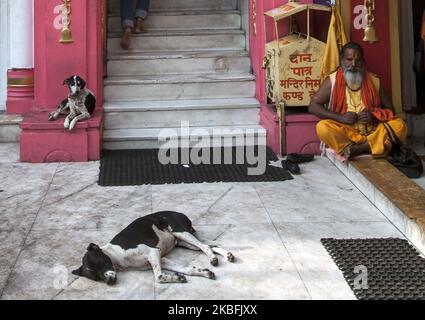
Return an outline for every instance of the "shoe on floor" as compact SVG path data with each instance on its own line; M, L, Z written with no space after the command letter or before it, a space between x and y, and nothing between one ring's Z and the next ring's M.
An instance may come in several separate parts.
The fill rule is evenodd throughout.
M282 168L286 169L287 170L291 173L295 175L301 174L300 173L300 169L299 165L295 162L293 162L289 160L282 160Z

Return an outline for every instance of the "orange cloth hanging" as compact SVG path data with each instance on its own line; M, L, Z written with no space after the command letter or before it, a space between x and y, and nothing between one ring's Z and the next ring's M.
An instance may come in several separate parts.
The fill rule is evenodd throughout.
M337 69L339 65L339 53L341 49L348 41L344 28L343 21L341 15L337 6L332 6L332 12L324 55L321 72L321 81L323 82L329 74L333 73Z

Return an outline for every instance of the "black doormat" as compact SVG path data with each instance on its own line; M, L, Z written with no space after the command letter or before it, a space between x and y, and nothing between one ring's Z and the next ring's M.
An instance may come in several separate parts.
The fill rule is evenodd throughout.
M342 271L345 278L357 298L361 300L421 300L425 299L425 259L421 257L419 252L414 248L405 239L389 238L381 238L379 239L321 239L322 243L329 253L338 267Z
M282 181L294 178L287 170L279 167L268 165L270 161L279 160L270 148L266 148L265 162L266 171L260 175L248 175L248 168L256 168L257 164L252 165L247 163L245 155L242 160L242 165L235 161L241 158L241 153L237 153L236 148L219 148L221 152L215 148L209 148L209 155L206 151L206 159L210 159L208 165L206 160L199 164L194 164L190 161L188 165L176 164L162 164L158 159L158 149L116 150L103 150L100 165L100 171L98 184L101 186L126 186L128 185L159 184L201 183L206 182L244 182L267 181ZM193 150L178 149L178 159L182 159L182 155L186 157ZM258 147L254 151L254 156L258 156ZM176 163L183 163L179 161Z

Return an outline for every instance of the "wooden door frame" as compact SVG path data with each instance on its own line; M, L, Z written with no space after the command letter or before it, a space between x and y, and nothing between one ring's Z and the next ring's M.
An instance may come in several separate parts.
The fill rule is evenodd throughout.
M401 64L400 41L400 18L399 20L400 9L399 11L400 5L399 0L389 0L389 21L388 21L390 33L391 63L392 94L392 100L396 113L400 115L403 113L402 84L401 75Z

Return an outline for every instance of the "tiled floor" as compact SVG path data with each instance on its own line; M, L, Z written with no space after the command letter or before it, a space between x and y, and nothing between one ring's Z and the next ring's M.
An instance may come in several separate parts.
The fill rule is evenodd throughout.
M0 293L2 299L187 299L198 300L221 299L349 299L355 298L340 272L321 244L320 239L324 237L354 238L359 237L404 237L328 159L317 157L313 162L301 165L302 174L289 181L264 183L231 183L114 187L97 186L98 162L65 164L35 164L17 163L17 145L0 144ZM188 284L156 284L151 271L131 270L119 273L117 285L111 287L72 275L70 271L79 266L83 252L90 241L104 245L120 230L137 217L156 211L166 209L180 211L190 216L201 239L215 240L235 254L237 260L233 264L221 259L218 267L211 267L218 278L214 281L203 278L188 277ZM184 264L208 267L208 260L204 254L178 248L169 257Z

